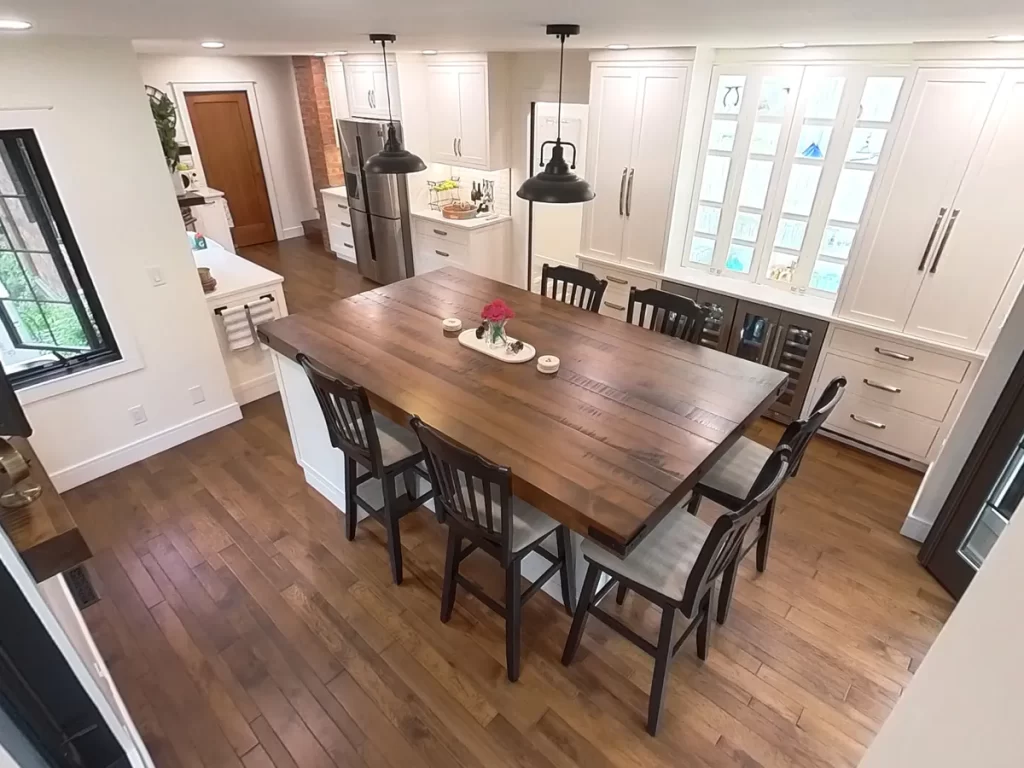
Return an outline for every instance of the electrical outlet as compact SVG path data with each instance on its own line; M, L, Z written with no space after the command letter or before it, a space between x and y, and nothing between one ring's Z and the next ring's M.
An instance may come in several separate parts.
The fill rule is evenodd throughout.
M138 405L129 409L129 413L132 420L133 424L138 425L145 423L148 418L142 406Z
M147 273L151 281L154 286L160 286L165 285L165 280L160 269L157 267L147 267Z
M205 401L205 395L201 386L197 385L192 387L188 390L191 396L193 404L199 404Z

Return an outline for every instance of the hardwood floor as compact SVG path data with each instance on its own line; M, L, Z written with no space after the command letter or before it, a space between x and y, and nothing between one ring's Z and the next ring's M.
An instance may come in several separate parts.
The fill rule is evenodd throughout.
M445 531L423 509L403 520L405 583L392 586L382 528L368 520L348 543L334 507L307 486L293 456L280 402L274 395L245 407L243 420L64 494L96 557L90 563L102 600L85 610L85 618L159 768L257 768L594 767L855 765L906 685L950 612L952 601L915 561L916 545L897 534L920 479L917 474L819 437L811 444L798 477L782 488L767 573L755 574L752 556L743 563L729 623L715 629L709 660L701 664L689 639L671 666L661 730L653 740L644 729L653 660L596 621L590 621L574 665L559 663L570 620L555 600L540 594L524 608L522 678L515 685L506 681L502 619L461 590L449 625L439 621ZM359 277L303 240L244 250L247 257L284 272L287 297L293 312L359 290ZM634 594L617 610L611 594L604 604L653 636L657 619ZM501 595L502 574L491 560L469 558L470 575ZM763 420L750 433L772 445L782 428ZM718 508L705 500L700 515L711 519Z

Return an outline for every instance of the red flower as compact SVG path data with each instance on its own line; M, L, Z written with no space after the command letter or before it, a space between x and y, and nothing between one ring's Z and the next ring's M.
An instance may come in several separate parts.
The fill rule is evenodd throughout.
M501 322L515 317L515 312L501 299L495 299L481 310L481 318L487 321L494 322Z

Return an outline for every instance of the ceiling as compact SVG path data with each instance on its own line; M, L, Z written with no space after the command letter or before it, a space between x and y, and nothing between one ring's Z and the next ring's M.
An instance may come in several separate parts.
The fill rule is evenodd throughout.
M399 37L396 50L525 50L553 45L542 33L546 22L574 22L583 25L583 34L569 45L591 48L625 42L633 46L710 44L723 47L773 45L792 41L829 44L862 43L897 43L940 40L984 40L990 35L1024 31L1024 4L1017 0L789 0L768 3L759 0L511 0L174 0L0 0L0 17L30 20L36 27L29 34L92 35L135 39L138 51L199 54L199 39L219 39L229 44L220 54L301 54L346 49L353 52L372 50L365 35L372 31L395 32Z

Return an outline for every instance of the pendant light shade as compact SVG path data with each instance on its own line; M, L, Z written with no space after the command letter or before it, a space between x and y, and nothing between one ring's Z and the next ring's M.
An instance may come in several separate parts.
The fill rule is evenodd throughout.
M427 166L420 157L404 149L396 131L393 119L390 97L390 87L387 75L386 43L395 43L396 36L392 34L370 34L371 43L381 43L383 60L388 107L389 121L384 148L366 160L363 170L368 173L402 175L425 170Z
M561 45L560 60L557 132L555 141L546 141L541 146L541 163L543 170L525 181L516 193L519 198L534 202L563 204L587 202L595 198L595 193L589 183L572 172L576 165L576 146L570 142L563 142L560 137L562 90L565 40L572 35L579 34L580 29L579 25L554 24L546 27L546 34L558 37ZM543 161L544 150L547 145L552 145L551 156L546 166ZM572 162L567 164L564 157L565 146L572 147Z

